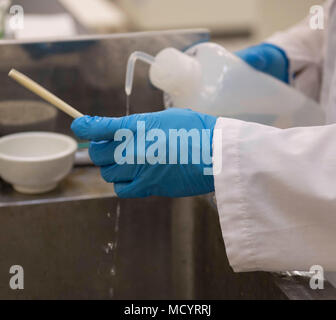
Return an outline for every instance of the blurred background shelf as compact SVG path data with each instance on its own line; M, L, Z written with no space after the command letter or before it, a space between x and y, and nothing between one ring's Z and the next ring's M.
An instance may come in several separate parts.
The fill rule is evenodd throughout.
M192 28L198 27L207 28L211 31L213 40L224 45L229 49L236 50L250 44L259 42L276 31L287 28L309 14L309 9L312 5L323 4L324 0L248 0L213 0L209 1L197 0L82 0L19 0L14 3L22 5L27 15L33 14L46 16L51 15L69 14L74 23L77 34L104 33L171 29Z

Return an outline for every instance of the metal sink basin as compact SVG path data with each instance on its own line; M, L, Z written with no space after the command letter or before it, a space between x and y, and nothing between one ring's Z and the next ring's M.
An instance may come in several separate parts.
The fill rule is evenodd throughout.
M228 263L220 228L217 210L212 204L211 196L174 199L153 197L145 199L118 199L114 194L112 185L106 183L100 178L98 169L91 167L76 168L66 180L54 191L43 196L29 196L18 194L7 184L1 183L0 212L0 299L336 299L335 288L326 282L324 290L314 291L309 288L309 278L294 274L276 274L260 272L244 273L234 273ZM21 265L24 270L24 290L12 290L9 286L9 270L12 265Z
M116 198L113 194L113 186L103 183L97 169L86 167L77 169L67 178L57 190L38 199L14 193L9 185L2 184L2 201L0 207L0 277L0 299L177 299L222 299L245 298L281 298L284 296L271 279L271 275L264 273L234 274L229 267L221 234L217 214L206 198L187 198L181 199L153 198L132 200ZM11 290L8 284L10 276L9 269L13 265L20 265L24 268L25 290ZM92 193L87 190L84 198L80 185L91 185ZM100 197L94 191L99 189Z
M171 273L170 215L172 202L168 199L120 200L113 196L113 189L110 185L110 197L76 200L76 197L60 200L51 197L37 204L21 201L19 205L2 207L0 217L0 241L3 245L0 248L0 298L59 299L104 299L124 297L134 298L165 297L169 296ZM25 273L25 289L14 291L8 287L10 265L22 265ZM68 178L55 194L68 184L75 182L76 169L74 175ZM87 170L93 171L99 180L99 171L92 168L81 171L81 178Z

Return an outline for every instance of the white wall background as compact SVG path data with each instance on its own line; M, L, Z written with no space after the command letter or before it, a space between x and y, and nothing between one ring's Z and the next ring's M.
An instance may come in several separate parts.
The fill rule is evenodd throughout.
M258 11L257 23L258 33L258 37L261 39L270 35L276 31L286 28L294 24L298 21L302 19L309 14L309 9L314 5L321 5L326 1L320 0L257 0Z
M249 28L255 32L256 37L261 38L269 35L277 30L285 28L300 20L309 13L309 9L312 5L324 3L324 0L120 0L116 2L125 10L135 28L141 30L164 29L186 27L208 27L215 31L232 31L244 28Z

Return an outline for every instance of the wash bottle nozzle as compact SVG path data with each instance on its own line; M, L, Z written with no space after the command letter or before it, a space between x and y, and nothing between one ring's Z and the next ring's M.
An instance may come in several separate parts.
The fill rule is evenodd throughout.
M151 65L155 62L155 58L152 56L143 52L138 51L134 51L136 52L132 53L128 60L127 66L126 77L125 86L125 90L127 95L130 95L132 90L133 84L134 74L135 64L137 60L140 60L147 63Z
M154 57L145 53L137 51L132 54L128 60L126 77L125 90L127 95L131 94L133 82L135 63L138 59L151 65L149 73L152 84L158 88L172 95L189 94L191 91L196 89L200 82L202 75L201 67L198 61L176 49L172 48L166 48L161 51Z

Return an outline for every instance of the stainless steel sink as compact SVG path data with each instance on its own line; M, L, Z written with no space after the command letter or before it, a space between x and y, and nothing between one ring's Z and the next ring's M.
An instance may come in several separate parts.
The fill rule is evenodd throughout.
M118 199L114 194L112 185L107 184L100 178L98 169L91 167L76 168L57 190L43 196L27 196L18 194L8 185L1 183L0 214L0 299L327 299L336 299L335 289L327 283L324 290L319 292L309 289L309 279L295 274L275 274L259 272L235 274L229 266L221 233L217 211L212 205L211 196L203 197L172 199L155 197L144 199ZM25 290L11 290L9 286L9 270L12 265L20 265L24 268Z
M163 298L171 295L171 256L172 252L171 241L171 210L172 202L168 199L120 200L112 195L113 189L111 185L110 197L75 200L75 198L60 201L50 198L38 204L22 202L18 205L2 207L0 217L0 257L0 298L61 299L74 298L78 299L141 298ZM9 287L9 269L11 265L22 265L25 273L25 288L21 291L12 291ZM99 172L94 170L98 180ZM66 182L71 183L71 175ZM118 210L121 214L118 222Z
M71 299L204 299L261 298L279 298L284 296L271 279L271 275L265 273L234 274L229 267L221 234L217 214L206 198L183 198L179 199L155 198L132 200L121 200L113 195L113 186L103 183L96 168L85 167L76 169L62 184L57 190L42 197L25 196L13 192L10 186L2 184L2 201L0 205L0 280L0 299ZM8 285L10 276L9 269L13 265L22 265L25 273L25 290L11 290ZM80 188L83 184L90 185L93 192L85 191ZM99 197L95 190L99 190Z

